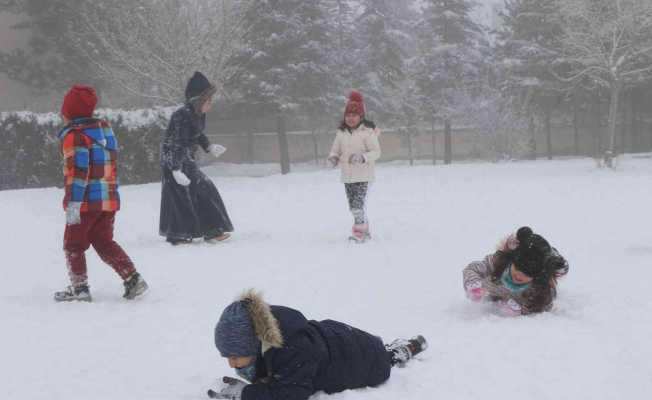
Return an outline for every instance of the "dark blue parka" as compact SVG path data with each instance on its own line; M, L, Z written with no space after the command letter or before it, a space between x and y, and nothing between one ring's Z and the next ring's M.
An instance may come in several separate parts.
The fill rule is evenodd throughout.
M298 311L284 306L271 306L270 310L279 327L283 337L283 347L272 347L259 354L257 361L257 377L253 384L246 386L242 395L242 400L305 400L317 391L333 393L345 390L379 385L389 378L391 367L391 356L386 350L380 338L340 322L330 320L320 321L309 321Z

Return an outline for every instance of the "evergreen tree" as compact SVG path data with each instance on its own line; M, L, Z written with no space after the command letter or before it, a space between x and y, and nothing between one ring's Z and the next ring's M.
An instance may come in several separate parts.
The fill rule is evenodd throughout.
M363 10L361 14L355 21L354 42L356 50L347 57L353 67L351 84L365 93L367 103L374 109L383 114L395 114L401 111L402 104L399 93L406 79L406 61L408 54L410 39L408 34L409 24L405 14L398 13L400 6L389 0L362 0L360 4Z
M549 72L559 53L559 43L561 32L558 16L557 0L506 0L504 13L502 15L504 22L503 29L498 33L499 40L498 51L503 60L502 82L505 93L515 97L522 110L531 120L531 135L535 134L535 115L540 115L543 119L547 135L547 150L549 158L552 158L551 141L551 115L553 108L563 97L564 85ZM532 137L533 155L537 154Z
M229 64L238 70L226 83L227 89L238 95L245 103L264 113L276 113L286 110L300 110L307 113L314 113L327 106L331 97L329 84L332 73L331 46L329 42L329 31L324 10L318 2L298 0L259 0L252 3L245 12L245 24L249 29L243 39L243 48L231 57Z
M328 19L330 41L335 44L331 47L333 60L335 58L337 71L334 72L338 78L345 81L344 86L351 87L351 74L350 76L351 65L349 61L349 56L355 48L353 37L355 28L354 23L356 16L351 2L346 0L321 0Z
M79 55L72 43L70 33L75 29L76 11L85 0L13 0L0 3L0 11L20 15L23 20L12 28L27 31L30 38L26 48L13 50L8 52L0 52L0 68L9 78L25 84L38 93L45 93L55 90L63 90L71 84L82 82L98 84L87 61Z
M478 90L483 74L482 46L486 44L481 27L471 19L474 3L469 0L427 0L424 5L418 31L420 38L420 55L415 63L415 76L424 114L433 124L435 119L443 120L445 128L445 160L448 164L451 160L451 126L454 119L460 116L463 106L467 101L473 90Z

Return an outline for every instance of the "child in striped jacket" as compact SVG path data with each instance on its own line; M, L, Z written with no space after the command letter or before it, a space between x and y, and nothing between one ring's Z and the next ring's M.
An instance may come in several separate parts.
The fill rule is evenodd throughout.
M85 251L92 245L102 260L111 266L124 281L125 290L123 298L132 299L142 294L147 289L147 285L135 268L130 258L113 239L115 215L120 207L116 162L118 146L115 136L108 121L92 118L97 99L95 90L90 86L75 85L65 96L61 111L65 126L59 133L64 164L63 171L65 179L65 194L63 202L66 218L66 226L64 236L64 248L71 285L64 290L55 293L55 301L92 301L88 284Z
M487 256L481 261L472 262L463 270L463 284L468 298L475 302L490 301L496 303L503 315L516 316L549 311L552 307L556 294L557 280L568 272L569 266L566 260L542 236L533 233L529 227L522 227L516 233L509 236L500 243L496 252Z

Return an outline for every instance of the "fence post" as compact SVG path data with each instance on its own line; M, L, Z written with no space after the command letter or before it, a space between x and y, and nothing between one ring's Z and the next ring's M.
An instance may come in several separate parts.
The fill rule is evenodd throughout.
M412 133L411 126L407 126L405 129L406 136L408 149L408 154L410 166L413 166L414 164L413 144L412 141Z
M248 127L246 134L246 149L247 159L248 163L253 164L255 159L255 155L254 151L255 151L253 127L249 126Z
M277 117L277 128L279 148L280 155L281 173L284 175L290 173L290 163L288 143L284 116L280 112Z
M452 164L452 139L451 124L450 119L446 118L444 121L444 148L445 146L444 163L447 164Z

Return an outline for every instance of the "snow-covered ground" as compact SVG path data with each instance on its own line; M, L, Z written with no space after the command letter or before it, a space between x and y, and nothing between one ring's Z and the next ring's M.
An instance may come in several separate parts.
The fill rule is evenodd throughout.
M213 327L223 307L247 287L263 289L268 302L296 307L311 319L338 319L390 339L422 334L429 339L431 348L408 367L394 370L391 380L379 388L351 391L331 396L316 394L316 400L433 399L644 399L652 392L652 157L628 157L617 171L596 169L592 159L442 166L380 166L369 204L374 240L362 246L346 242L351 222L336 170L303 171L284 176L215 178L237 228L233 241L219 245L195 244L174 249L157 236L160 188L158 184L122 187L123 209L118 215L116 236L151 285L146 297L132 302L123 301L121 281L89 250L90 285L95 301L90 304L55 304L51 294L68 283L60 242L64 226L60 189L0 191L0 246L2 257L0 303L0 398L9 400L56 399L164 400L203 399L207 388L230 371L213 346ZM562 282L554 311L538 316L510 319L499 317L485 307L468 303L461 289L461 268L491 251L499 238L526 223L548 238L571 263L570 273Z

